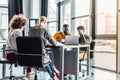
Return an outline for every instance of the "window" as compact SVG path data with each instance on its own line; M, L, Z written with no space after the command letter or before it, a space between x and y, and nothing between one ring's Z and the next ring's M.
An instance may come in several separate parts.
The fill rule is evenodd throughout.
M97 54L95 54L95 66L96 66L106 69L116 71L116 9L117 9L116 7L117 3L116 5L116 0L96 0L95 13L96 11L95 16L95 34L96 38L100 40L101 41L98 41L95 47L95 52L96 50L100 52L97 52ZM101 60L101 58L104 62L102 64Z
M5 40L7 39L8 31L8 0L0 0L0 41L7 42ZM0 78L1 80L3 73L2 75L2 71L3 67L1 63L0 65ZM0 47L2 47L3 44L6 44L4 43L0 43ZM2 58L3 54L0 54L0 58ZM2 53L1 51L0 53ZM8 76L7 74L6 76ZM9 69L9 68L8 67L8 69ZM7 70L6 69L6 71L7 71Z
M7 39L8 29L8 0L0 0L0 40L6 40Z
M0 6L8 6L8 0L0 0Z
M57 13L56 10L57 12L56 7L56 0L49 0L48 11L48 20L51 21L56 20Z
M75 25L74 23L75 27L75 35L78 34L77 29L78 26L83 25L85 28L86 34L89 34L90 32L90 14L89 16L90 12L90 0L75 0L75 10L74 17Z
M61 6L61 21L60 19L61 25L61 29L63 25L63 24L67 24L70 25L71 23L71 3L67 3L67 4Z
M111 34L116 34L116 1L114 0L97 0L96 7L96 23L97 29L96 30L96 34L103 34L101 35L106 34L104 35Z
M5 21L8 21L8 4L7 0L0 0L0 20L1 18L0 23L0 29L4 29L9 26L8 25L7 23L9 23ZM5 23L7 24L4 24Z
M75 0L75 16L78 16L89 15L90 5L90 0Z
M48 4L48 28L51 32L52 35L54 35L55 31L56 33L57 27L57 5L56 0L47 0L49 1Z
M95 48L96 54L95 52L95 57L94 60L95 58L95 62L94 66L101 67L102 68L111 70L116 71L116 40L100 40L96 42Z
M48 24L51 35L54 35L56 31L56 22L52 22Z

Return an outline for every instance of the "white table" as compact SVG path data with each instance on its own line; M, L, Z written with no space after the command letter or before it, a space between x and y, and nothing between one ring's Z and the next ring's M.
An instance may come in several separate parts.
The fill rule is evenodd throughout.
M66 57L67 58L69 57L65 56L65 49L76 49L77 50L74 57L75 57L75 66L74 64L75 68L74 66L75 70L74 68L75 72L75 80L79 80L79 49L85 47L87 48L87 75L89 75L89 68L90 68L89 64L90 52L89 53L90 49L90 45L65 45L61 46L60 60L60 71L61 75L60 80L64 80L64 66L67 64L63 63L66 61L64 61ZM77 53L77 54L76 55L76 53ZM72 66L72 65L71 64L71 66Z

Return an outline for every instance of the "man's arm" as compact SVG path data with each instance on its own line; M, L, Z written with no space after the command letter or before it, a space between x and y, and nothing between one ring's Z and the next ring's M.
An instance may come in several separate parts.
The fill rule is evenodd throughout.
M92 39L91 37L87 35L83 35L84 40L83 38L85 44L90 44Z

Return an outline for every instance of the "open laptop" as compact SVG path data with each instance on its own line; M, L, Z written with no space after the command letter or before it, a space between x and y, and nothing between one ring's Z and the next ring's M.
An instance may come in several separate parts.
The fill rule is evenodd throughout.
M65 36L65 45L78 45L79 43L79 36Z

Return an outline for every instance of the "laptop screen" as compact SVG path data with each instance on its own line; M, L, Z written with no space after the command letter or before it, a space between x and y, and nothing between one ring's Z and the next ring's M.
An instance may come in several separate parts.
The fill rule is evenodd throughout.
M65 44L68 45L78 45L79 43L79 36L65 36Z

